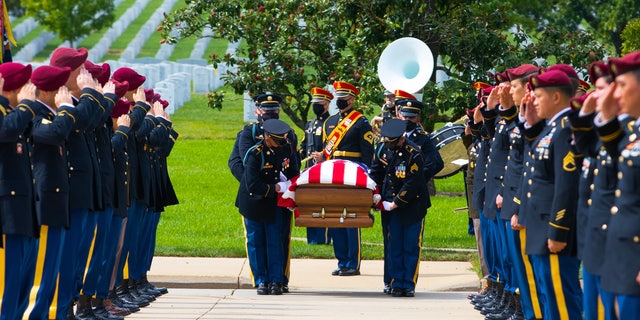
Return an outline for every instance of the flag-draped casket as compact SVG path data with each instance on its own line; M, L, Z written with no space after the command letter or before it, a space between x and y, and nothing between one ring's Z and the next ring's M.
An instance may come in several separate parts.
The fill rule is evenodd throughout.
M371 227L373 223L373 217L370 213L374 195L377 191L375 182L368 175L366 169L355 163L347 160L329 160L317 164L305 170L291 180L291 185L282 195L279 205L295 209L295 225L306 227Z

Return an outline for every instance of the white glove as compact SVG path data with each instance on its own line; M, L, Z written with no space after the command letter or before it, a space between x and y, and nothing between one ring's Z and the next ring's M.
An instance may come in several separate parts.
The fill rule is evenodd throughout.
M380 194L374 194L373 197L373 202L374 206L378 204L381 199L381 198Z
M287 191L290 185L291 185L291 181L283 181L276 184L279 186L279 192L282 192L280 193Z
M387 201L383 201L382 204L385 211L390 211L392 210L391 207L392 202Z
M279 174L280 181L283 182L288 180L286 176L281 172Z

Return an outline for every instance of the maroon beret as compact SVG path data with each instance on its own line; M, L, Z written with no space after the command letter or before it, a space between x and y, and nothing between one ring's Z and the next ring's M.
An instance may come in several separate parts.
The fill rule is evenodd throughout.
M504 72L496 72L494 75L495 84L498 85L503 82L508 82L509 80L506 69Z
M586 99L593 91L579 97L573 98L570 99L570 106L574 109L580 109Z
M589 75L591 83L595 85L597 79L601 77L610 75L610 71L609 66L607 63L600 61L595 61L590 65L589 70Z
M170 103L166 100L162 99L158 99L158 100L162 105L164 110L165 109L166 109L169 104Z
M99 83L103 86L108 82L111 75L111 71L110 66L108 63L103 63L101 67L102 71L100 75L98 75L97 79Z
M529 81L533 89L547 87L561 87L566 86L571 87L572 85L570 78L563 71L557 70L553 70L551 71L547 71L541 74L532 76Z
M86 48L75 49L67 47L60 47L55 50L52 55L50 61L50 65L58 67L68 67L72 70L74 70L81 66L86 60L88 55L88 52Z
M128 81L120 82L114 79L112 79L113 84L114 82L115 88L115 94L120 98L124 96L128 90L129 86Z
M92 61L86 60L84 63L85 68L91 75L94 79L97 79L100 75L102 72L102 67L93 63Z
M114 106L111 113L111 117L113 118L117 118L123 115L128 113L131 105L128 101L121 99L119 99Z
M139 87L145 82L146 78L138 73L134 70L130 68L126 67L122 67L117 70L113 73L113 78L116 80L121 82L126 81L129 83L129 91L135 90Z
M506 72L507 76L509 80L510 81L524 77L538 72L539 68L536 66L532 64L524 64L516 68L508 69Z
M154 98L153 96L152 102L155 102L160 100L161 96L159 93L154 93Z
M69 78L71 70L68 66L63 68L52 66L40 66L34 70L31 76L31 82L35 85L37 89L44 91L56 91L66 83Z
M546 69L546 71L551 71L556 70L564 72L569 78L579 79L579 77L577 73L574 68L569 65L565 64L556 64L552 66L551 66Z
M23 65L19 63L11 62L8 62L0 64L0 73L4 81L4 87L1 89L4 91L12 91L20 88L28 82L31 76L32 72L32 68L31 64Z
M150 103L153 103L154 93L155 95L153 88L148 88L150 89L144 89L145 95L145 100Z
M613 58L609 60L609 66L612 77L614 78L624 73L635 70L640 69L640 50L628 54L621 58Z

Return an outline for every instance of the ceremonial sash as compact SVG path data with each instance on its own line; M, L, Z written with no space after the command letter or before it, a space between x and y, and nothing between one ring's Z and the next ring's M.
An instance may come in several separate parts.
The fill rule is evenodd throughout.
M354 110L352 110L347 116L340 121L334 129L329 136L326 141L324 150L324 154L327 160L331 159L332 156L337 147L348 131L356 122L360 118L364 116L362 114Z

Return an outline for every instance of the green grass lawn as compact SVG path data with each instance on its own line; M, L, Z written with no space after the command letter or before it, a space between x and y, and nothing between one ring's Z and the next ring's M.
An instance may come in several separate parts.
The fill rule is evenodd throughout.
M241 97L228 94L222 111L207 109L204 96L196 95L172 116L173 123L180 136L168 160L170 175L181 203L168 208L162 215L158 231L156 254L182 256L215 256L244 257L245 253L242 220L234 204L238 183L229 172L227 162L237 131L243 126ZM431 260L470 260L475 254L467 252L456 252L434 248L475 248L474 238L467 234L467 213L453 213L454 209L467 206L464 197L432 196L433 205L429 210L425 222L423 258ZM308 257L321 258L333 258L332 246L306 245L306 228L293 227L292 256L296 258ZM378 213L373 227L362 229L363 259L380 259L382 255L382 239L379 217ZM436 188L443 191L463 193L464 188L462 176L459 174L446 179L436 180Z

